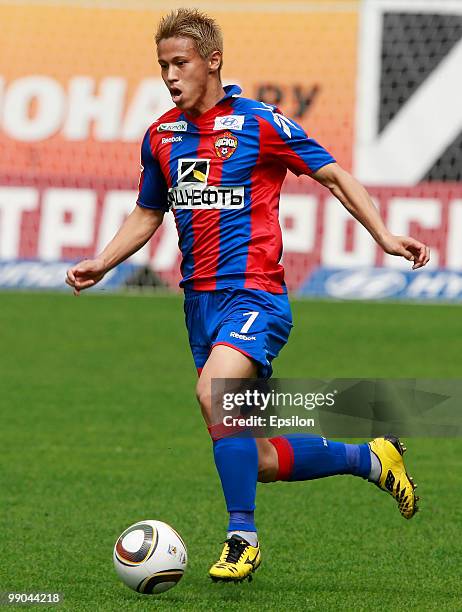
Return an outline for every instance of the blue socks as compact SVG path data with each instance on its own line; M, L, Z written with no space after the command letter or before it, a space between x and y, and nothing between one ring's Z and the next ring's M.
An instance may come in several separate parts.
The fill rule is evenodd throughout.
M254 516L257 478L258 478L258 452L255 440L251 437L228 437L215 440L213 446L215 463L219 474L230 518L228 527L228 531L256 531Z
M339 474L349 474L368 479L371 472L371 453L367 443L358 445L331 441L319 436L287 435L270 439L278 454L279 464L278 480L300 481L316 479ZM251 437L227 437L214 440L213 445L214 459L220 478L229 514L228 534L235 533L245 536L245 532L256 541L256 529L254 519L256 488L258 473L258 452L255 440Z
M316 479L334 475L347 474L368 478L371 471L371 457L368 443L357 445L331 441L319 436L287 435L274 438L270 440L278 452L279 466L278 480L302 481Z

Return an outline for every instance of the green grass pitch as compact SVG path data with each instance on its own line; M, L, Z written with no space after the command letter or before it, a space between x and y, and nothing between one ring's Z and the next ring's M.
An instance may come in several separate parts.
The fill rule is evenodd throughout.
M407 439L409 468L419 486L422 512L409 522L401 518L393 499L366 482L347 476L309 482L258 485L257 516L264 560L251 585L212 584L206 573L222 546L226 515L208 439L194 396L195 372L184 329L181 298L172 296L85 295L79 298L58 294L4 293L0 295L1 506L0 591L61 591L66 599L56 610L252 610L461 610L460 576L462 439ZM462 320L460 307L297 301L293 305L295 325L289 344L275 363L276 377L461 377ZM188 544L190 564L180 585L155 599L132 592L118 581L112 567L112 546L122 529L143 518L157 518L173 524Z

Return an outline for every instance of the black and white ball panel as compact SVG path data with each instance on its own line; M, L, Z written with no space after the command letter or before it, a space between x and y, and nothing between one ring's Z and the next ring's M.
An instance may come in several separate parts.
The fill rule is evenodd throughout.
M143 523L139 523L128 528L119 538L116 544L115 550L115 554L119 562L129 566L138 565L150 558L156 549L158 538L158 533L156 528L151 525Z
M184 571L175 569L158 572L148 577L141 581L136 590L141 593L152 594L163 592L173 587L182 578Z

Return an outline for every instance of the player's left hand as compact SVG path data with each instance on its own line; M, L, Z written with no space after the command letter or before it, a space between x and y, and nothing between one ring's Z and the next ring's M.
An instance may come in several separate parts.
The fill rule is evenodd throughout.
M414 263L411 269L415 270L424 266L427 264L430 258L430 251L429 247L413 238L406 236L397 236L391 235L381 242L381 246L385 252L392 255L401 256Z

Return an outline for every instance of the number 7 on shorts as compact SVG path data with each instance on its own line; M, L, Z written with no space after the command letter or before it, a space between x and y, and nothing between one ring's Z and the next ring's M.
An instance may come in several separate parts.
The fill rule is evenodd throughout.
M258 316L259 315L259 311L253 311L244 313L243 312L243 316L249 316L248 320L247 320L243 326L240 331L240 333L244 334L248 332L251 326Z

